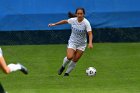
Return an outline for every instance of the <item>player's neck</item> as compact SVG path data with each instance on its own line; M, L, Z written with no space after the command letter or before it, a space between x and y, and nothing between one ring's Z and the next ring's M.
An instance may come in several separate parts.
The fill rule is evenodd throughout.
M83 18L81 19L77 19L80 24L84 19L85 18Z

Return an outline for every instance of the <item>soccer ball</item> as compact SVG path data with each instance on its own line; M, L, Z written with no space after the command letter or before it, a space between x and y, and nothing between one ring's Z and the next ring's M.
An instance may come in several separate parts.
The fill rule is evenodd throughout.
M90 67L86 69L86 74L89 76L95 76L97 71L96 70L94 67Z

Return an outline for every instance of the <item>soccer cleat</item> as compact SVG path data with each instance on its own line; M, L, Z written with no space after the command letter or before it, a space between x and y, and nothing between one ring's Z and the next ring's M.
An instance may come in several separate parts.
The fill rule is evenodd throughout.
M59 69L58 74L59 75L61 75L65 68L63 66Z
M69 74L67 73L65 73L64 76L69 76Z
M21 67L20 71L27 75L28 73L28 72L27 68L19 63L19 64Z

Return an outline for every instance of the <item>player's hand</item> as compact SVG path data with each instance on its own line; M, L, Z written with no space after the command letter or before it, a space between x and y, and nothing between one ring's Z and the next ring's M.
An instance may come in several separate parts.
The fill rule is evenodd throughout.
M88 46L89 49L92 49L93 48L93 44L91 43L89 43Z
M57 25L55 24L48 24L48 27L55 26Z

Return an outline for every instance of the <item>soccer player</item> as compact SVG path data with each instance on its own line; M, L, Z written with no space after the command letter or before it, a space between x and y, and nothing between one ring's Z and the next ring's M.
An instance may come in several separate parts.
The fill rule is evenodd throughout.
M87 39L86 35L88 32L89 40L88 48L93 48L92 39L93 39L92 30L92 29L88 20L84 17L85 13L85 12L84 8L77 8L75 14L69 13L69 15L70 19L66 20L58 21L60 22L50 24L48 25L49 27L63 24L67 24L67 23L71 24L71 26L72 32L68 42L67 51L67 56L64 58L63 63L61 67L58 72L59 75L61 75L67 65L68 65L68 67L64 75L65 76L69 76L69 73L75 68L76 64L83 54L83 53L85 50L87 43Z
M28 72L27 68L20 64L19 63L15 64L12 63L7 66L5 60L3 56L2 49L0 47L0 68L5 72L3 73L9 74L10 73L18 70L24 73L24 74L28 74Z

